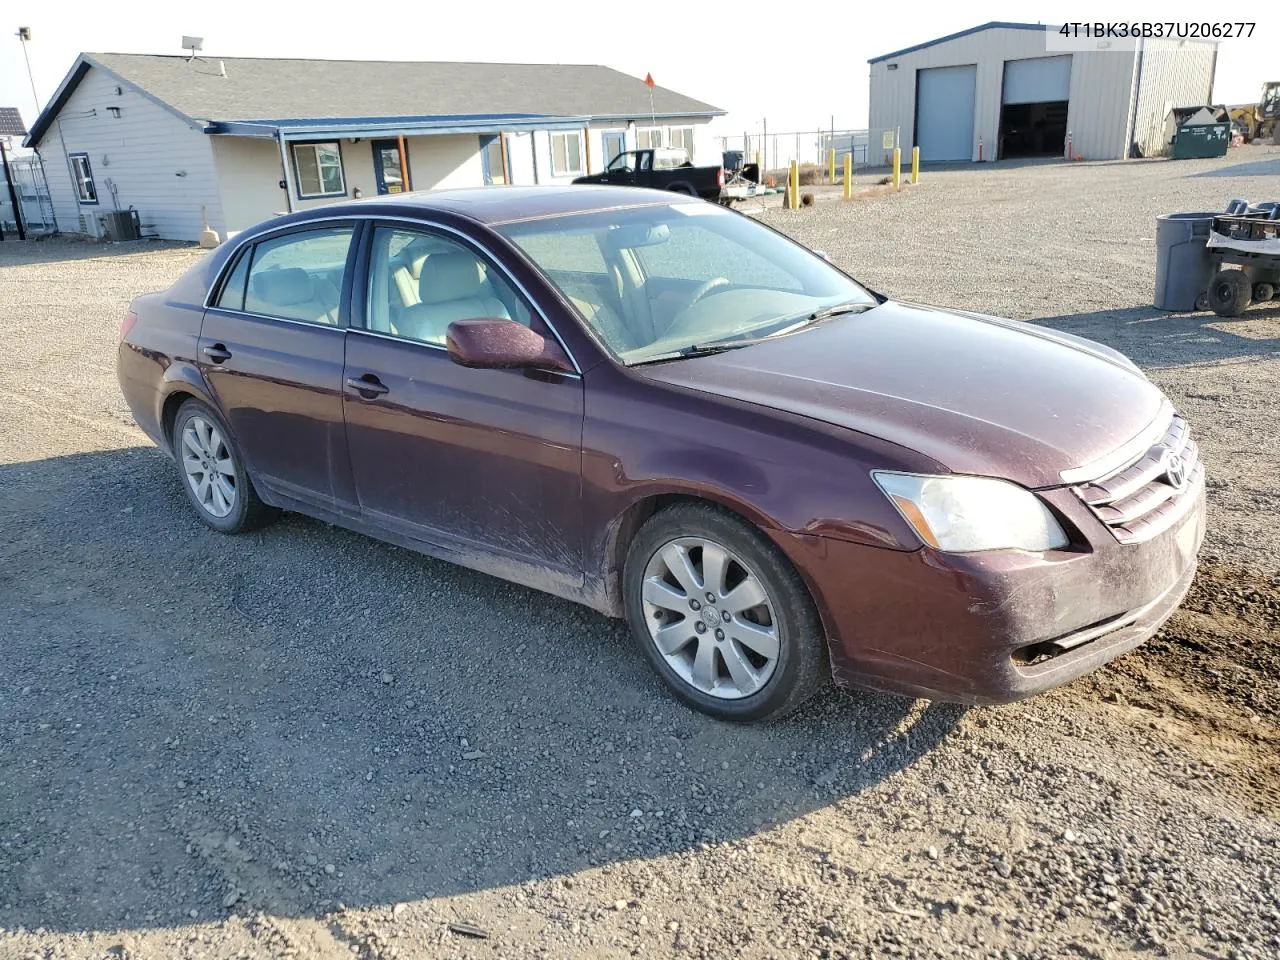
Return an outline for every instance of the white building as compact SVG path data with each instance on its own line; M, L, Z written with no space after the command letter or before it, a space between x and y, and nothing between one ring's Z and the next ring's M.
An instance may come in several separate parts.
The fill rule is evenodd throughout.
M696 158L719 163L719 153L707 125L720 109L602 66L248 59L120 54L81 54L24 142L42 155L61 231L101 236L107 211L136 209L144 236L197 240L205 219L223 237L273 215L347 198L432 188L561 182L601 169L619 151L649 146L686 146Z
M1210 104L1217 56L1217 43L1192 40L1073 40L1070 52L1055 48L1058 29L1038 24L994 22L870 59L870 127L897 131L904 153L917 144L925 161L977 161L1019 156L1065 156L1067 133L1071 134L1071 152L1088 160L1160 155L1165 150L1165 117L1173 107Z

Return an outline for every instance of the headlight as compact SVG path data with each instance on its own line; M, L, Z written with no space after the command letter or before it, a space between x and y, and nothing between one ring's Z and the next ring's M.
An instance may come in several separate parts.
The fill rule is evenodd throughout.
M1039 498L1022 487L997 479L967 476L927 476L873 471L874 480L925 543L945 552L970 552L997 549L1019 549L1038 552L1065 546L1069 541L1060 525Z

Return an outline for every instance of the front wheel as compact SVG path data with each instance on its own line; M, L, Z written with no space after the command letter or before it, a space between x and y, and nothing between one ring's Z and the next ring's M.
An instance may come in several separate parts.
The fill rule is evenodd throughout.
M1210 282L1208 290L1210 305L1214 313L1223 317L1235 317L1241 315L1251 302L1252 286L1246 273L1241 270L1223 269L1216 274Z
M255 529L272 518L276 512L260 500L248 476L243 460L225 423L208 405L193 399L183 403L176 416L173 431L173 449L183 480L184 491L202 521L218 532L233 534Z
M785 557L754 528L731 514L709 505L689 503L672 506L654 515L640 530L630 546L623 573L625 610L636 643L670 689L687 704L720 720L751 721L780 716L797 708L823 685L829 675L823 630L808 591Z

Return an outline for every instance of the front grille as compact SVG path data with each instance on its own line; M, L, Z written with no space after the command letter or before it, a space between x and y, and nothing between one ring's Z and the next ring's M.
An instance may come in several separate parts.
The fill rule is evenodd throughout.
M1136 543L1153 538L1174 524L1183 514L1203 483L1204 472L1195 441L1191 439L1189 426L1183 418L1175 415L1164 437L1135 461L1106 476L1074 487L1075 492L1121 543Z

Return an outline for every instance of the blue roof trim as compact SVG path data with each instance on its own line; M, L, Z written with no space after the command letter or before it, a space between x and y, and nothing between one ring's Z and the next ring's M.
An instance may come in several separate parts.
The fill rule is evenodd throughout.
M869 59L868 63L873 64L967 36L979 32L992 29L1036 30L1041 31L1048 29L1051 25L996 21L992 21L987 23L945 36Z
M493 132L540 129L581 129L589 122L588 118L530 114L476 114L472 115L439 115L362 117L260 119L232 121L214 121L203 127L206 134L273 138L280 136L290 139L339 134L345 137L368 137L383 134L437 134Z

